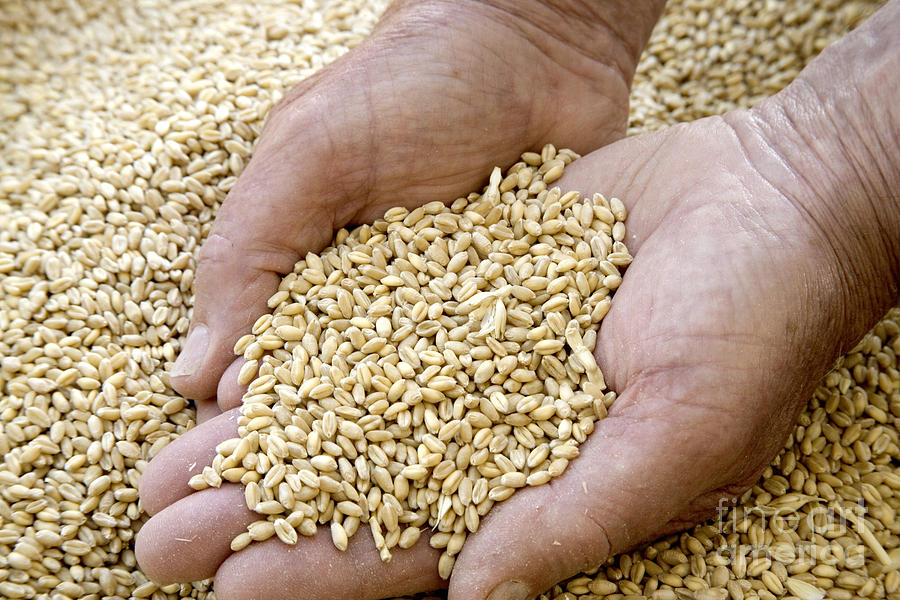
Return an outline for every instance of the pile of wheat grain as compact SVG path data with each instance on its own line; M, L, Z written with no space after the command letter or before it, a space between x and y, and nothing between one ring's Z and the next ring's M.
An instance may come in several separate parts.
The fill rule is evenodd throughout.
M181 347L190 312L195 251L208 232L217 207L249 157L267 110L288 88L359 41L374 26L382 2L141 2L4 2L0 18L0 439L0 597L137 598L212 597L209 582L159 587L138 570L130 545L143 519L136 500L136 481L150 457L193 424L193 411L169 388L166 372ZM900 312L894 311L822 381L785 449L755 487L723 519L659 541L557 585L544 598L770 599L779 597L898 598L900 541L897 419L900 415ZM877 2L729 0L672 1L650 42L635 79L630 132L634 133L747 105L784 87L820 50L875 9Z
M300 260L267 303L275 311L261 316L234 349L245 358L238 379L249 386L242 403L237 437L219 444L214 462L190 479L195 490L218 487L225 481L243 483L247 507L261 516L231 542L232 551L275 535L288 546L316 533L316 524L328 524L334 545L342 552L361 524L368 524L383 561L391 560L391 549L412 547L426 523L433 531L428 543L443 550L437 571L447 579L465 540L492 507L522 487L541 485L560 475L614 400L593 357L598 327L632 259L624 243L626 210L621 200L548 189L577 155L548 144L538 153L526 152L504 177L496 167L484 192L461 198L448 207L436 201L412 210L393 208L373 224L337 232L334 245Z

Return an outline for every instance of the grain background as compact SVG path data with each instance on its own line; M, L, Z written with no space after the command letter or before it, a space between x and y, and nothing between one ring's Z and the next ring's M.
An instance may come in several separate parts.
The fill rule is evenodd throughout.
M193 410L169 388L166 372L178 352L189 322L196 251L209 230L217 208L250 156L267 111L288 88L359 42L371 29L384 2L160 1L125 2L0 0L0 424L0 598L213 598L210 582L157 587L138 570L131 547L134 533L145 519L136 498L137 479L147 462L169 442L194 424ZM784 450L753 489L722 519L664 539L555 586L543 596L549 599L654 597L663 600L770 598L900 598L900 520L900 476L897 420L900 416L900 312L896 309L821 382ZM671 1L648 46L634 82L630 128L632 134L749 105L783 88L822 49L876 10L878 2L738 0ZM861 499L867 508L862 520L828 522L851 511Z

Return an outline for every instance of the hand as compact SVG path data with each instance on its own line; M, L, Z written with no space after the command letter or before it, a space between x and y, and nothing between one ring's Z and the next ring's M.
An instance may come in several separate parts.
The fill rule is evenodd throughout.
M244 390L235 382L242 360L234 361L233 345L267 309L266 302L282 278L305 253L326 246L336 229L350 222L368 222L395 205L417 206L436 199L450 201L482 185L486 168L496 163L511 164L525 150L539 148L550 139L584 153L624 135L629 88L637 59L662 4L655 0L638 9L620 0L587 3L571 0L515 2L451 2L423 0L397 3L389 10L371 38L326 69L302 83L271 111L251 161L223 204L200 254L191 333L171 373L174 389L198 402L200 422L218 413L214 403L203 401L217 396L221 409L237 406ZM566 30L567 41L555 36Z
M450 583L450 598L528 598L567 575L602 562L607 556L708 515L720 498L734 497L754 481L785 439L797 410L833 357L850 346L896 298L897 254L880 248L896 249L897 219L860 201L866 192L896 189L896 164L874 164L869 172L843 168L872 144L867 140L834 140L833 126L835 115L818 112L800 92L817 81L812 75L763 106L616 143L572 164L563 182L568 188L603 191L630 201L629 246L636 256L598 338L597 358L619 398L565 474L544 487L524 489L493 509L461 553ZM208 464L214 444L235 434L234 413L223 415L185 435L158 457L145 474L145 507L156 514L141 531L137 549L143 568L160 579L188 579L215 573L219 598L377 598L435 588L437 554L421 543L382 566L369 535L361 531L345 555L331 548L327 533L289 550L275 539L230 555L229 540L253 519L237 486L188 494L189 463ZM794 139L812 137L817 153L799 155ZM792 130L797 114L809 116L810 130ZM836 197L853 219L834 219ZM874 131L892 130L890 122L871 126Z
M564 475L546 486L524 489L494 508L462 550L450 582L450 599L524 600L568 576L602 563L611 555L711 516L720 499L729 502L754 483L783 443L799 411L834 358L850 349L897 300L900 278L900 114L890 91L900 83L900 1L894 0L848 38L830 47L788 89L749 111L739 111L612 144L571 164L560 185L567 189L596 190L631 201L627 244L635 257L599 333L596 355L609 384L619 395L607 418L599 422Z

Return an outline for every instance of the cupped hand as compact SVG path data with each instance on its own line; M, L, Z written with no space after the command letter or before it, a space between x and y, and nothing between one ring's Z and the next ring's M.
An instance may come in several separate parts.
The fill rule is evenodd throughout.
M619 395L607 418L598 424L565 474L545 486L524 489L495 507L465 544L449 582L451 599L530 599L557 581L651 537L683 527L709 515L721 498L730 501L753 483L783 443L797 413L832 358L850 340L844 335L845 281L829 245L799 205L803 183L788 172L764 174L747 157L757 115L744 111L618 142L572 163L562 181L566 188L603 191L621 198L629 205L628 244L635 256L599 334L596 355L609 383ZM275 539L232 554L228 542L254 519L237 485L192 494L186 484L191 462L201 467L212 459L214 443L236 435L235 415L226 413L184 435L153 461L142 482L144 506L155 515L139 534L138 555L148 573L163 580L190 579L215 575L218 598L379 598L438 587L435 564L439 555L422 542L381 566L372 540L362 531L346 555L332 549L327 533L290 549Z
M171 372L173 388L198 402L200 422L218 413L215 403L202 401L217 396L222 410L238 405L242 394L233 349L235 343L267 309L266 303L281 279L306 252L319 250L330 241L335 230L348 223L370 222L395 205L417 206L436 199L451 201L484 183L485 169L496 162L509 165L524 151L540 147L549 140L585 153L624 135L629 88L637 58L657 15L633 10L603 13L615 25L605 24L596 12L622 2L609 0L579 11L553 11L554 2L448 2L437 0L405 1L392 7L368 40L291 91L271 112L250 162L225 200L200 254L195 301L189 338ZM563 41L558 30L572 37Z

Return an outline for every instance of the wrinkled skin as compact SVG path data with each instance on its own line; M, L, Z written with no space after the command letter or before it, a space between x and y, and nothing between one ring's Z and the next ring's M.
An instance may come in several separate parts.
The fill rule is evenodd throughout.
M451 600L529 598L563 578L604 561L609 555L710 516L720 499L731 500L753 483L785 441L797 413L834 357L851 346L885 309L896 286L861 310L859 298L875 285L864 261L845 261L865 250L822 212L809 208L830 192L819 184L831 173L827 147L810 160L785 160L795 154L781 142L799 136L778 118L792 103L791 88L759 107L613 143L571 164L560 186L621 197L629 208L627 243L635 257L599 333L596 355L611 388L620 394L607 419L600 422L564 475L545 486L523 489L493 509L460 554L448 588ZM369 534L362 527L345 554L333 549L327 530L290 548L273 539L231 554L229 541L256 517L246 509L239 485L192 493L186 481L213 458L215 444L236 434L238 388L231 367L218 383L223 414L206 402L201 425L174 442L150 463L141 483L142 504L153 516L138 535L137 554L143 570L160 581L184 581L214 576L217 598L377 599L444 586L435 573L438 555L424 540L382 565ZM413 191L400 197L370 191L404 183L387 175L365 188L354 213L345 202L273 196L250 211L254 226L270 227L270 202L293 202L305 216L300 220L281 219L309 249L325 245L330 232L309 222L337 224L353 218L372 218L391 202L422 203L451 179L477 185L485 163L438 163L455 165L442 181L404 180ZM480 139L479 161L507 157L510 139ZM267 152L288 154L290 140L269 147L262 142L254 162L273 170L272 181L281 183L280 164L263 162ZM188 394L212 393L203 373L178 387ZM225 301L254 315L265 311L248 295ZM235 225L227 204L215 225L220 233ZM270 191L263 180L247 175L249 190ZM278 256L290 263L302 248ZM269 128L269 140L278 140L281 132Z

